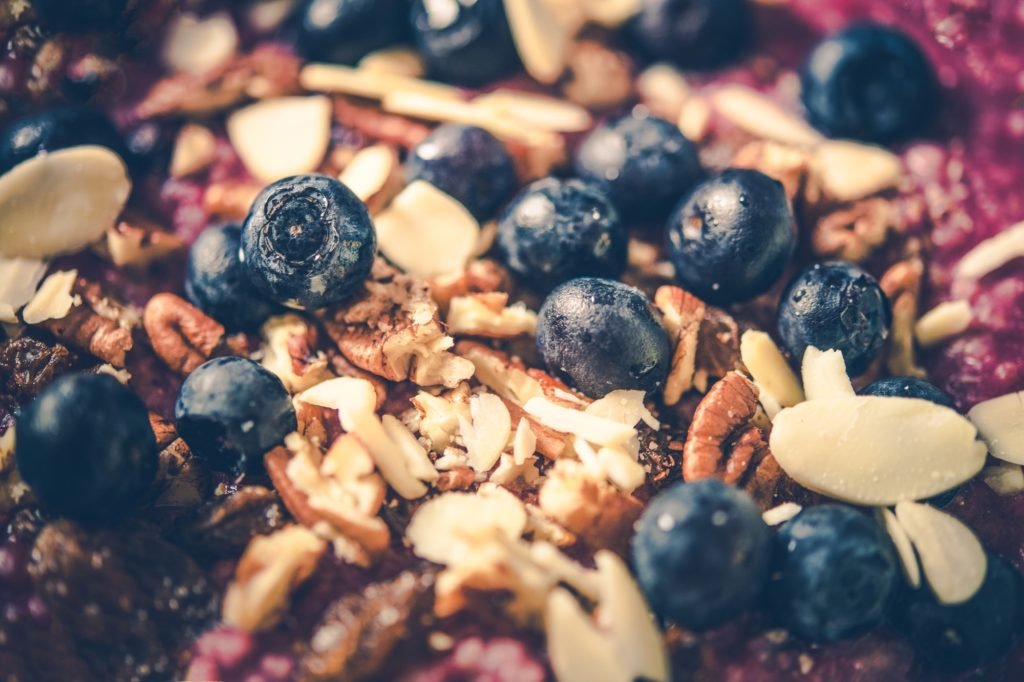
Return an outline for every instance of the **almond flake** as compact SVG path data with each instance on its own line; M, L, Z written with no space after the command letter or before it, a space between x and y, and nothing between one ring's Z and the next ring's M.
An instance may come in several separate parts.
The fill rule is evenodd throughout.
M582 132L588 130L593 124L592 118L587 110L571 102L553 97L502 88L500 88L472 99L474 104L494 111L499 114L519 119L528 125L544 130L555 132Z
M578 27L565 25L561 17L549 7L547 0L504 0L505 11L517 51L528 74L542 84L552 85L560 78L567 65L570 42Z
M441 275L461 270L471 258L476 246L480 231L479 224L462 204L426 181L416 180L397 195L389 207L376 216L375 223L380 251L391 262L408 273L421 276Z
M308 348L308 339L311 332L308 321L297 315L292 313L269 317L260 329L264 340L262 366L277 376L291 393L301 392L334 377L333 373L328 369L328 359L325 354L319 351L307 358L304 354L311 352ZM303 357L297 358L293 356L297 346L303 350Z
M986 454L985 444L976 440L977 431L971 423L953 410L925 400L897 397L851 396L810 400L782 410L774 419L770 439L771 452L783 470L804 487L838 499L861 505L886 505L933 496L971 479L983 466Z
M497 394L520 405L526 404L531 398L544 396L544 389L537 379L529 375L521 364L513 363L486 347L476 344L459 344L459 353L474 364L475 370L475 378Z
M355 193L370 209L372 214L376 214L399 193L404 184L400 161L395 148L384 144L377 144L360 150L349 162L339 176L339 180Z
M696 95L689 98L683 105L678 117L677 126L686 138L694 142L700 142L704 140L710 128L710 123L713 111L709 102L704 96Z
M107 148L98 146L78 146L38 155L21 163L0 177L0 257L44 258L78 251L101 238L114 223L130 194L132 185L125 165L119 156Z
M528 421L525 418L520 420L515 433L513 448L513 457L515 464L521 466L529 460L533 456L536 451L536 445L537 439Z
M425 66L421 57L416 51L409 48L396 47L377 50L369 53L359 60L357 67L360 71L396 75L414 79L422 77L425 72Z
M824 141L823 136L803 120L791 113L763 94L751 88L741 85L726 85L712 92L711 97L711 105L717 113L745 132L755 137L798 146L813 146Z
M740 351L742 362L761 390L762 396L766 392L783 407L790 407L804 400L804 393L799 380L786 360L779 348L767 333L755 330L748 330L741 336Z
M508 295L504 291L453 297L450 301L447 319L448 331L454 335L466 335L496 338L510 338L523 335L535 336L537 319L536 314L525 307L524 303L517 303L507 307Z
M470 466L477 471L489 471L495 464L507 445L511 432L511 417L508 409L500 398L494 394L485 393L472 396L469 403L471 421L464 418L459 419L463 439L466 445Z
M650 412L644 404L645 392L638 390L631 390L619 389L610 392L603 397L585 407L586 414L615 421L633 428L638 422L642 421L651 429L655 431L660 430L660 423Z
M388 436L399 448L404 456L407 470L418 479L431 482L436 481L439 475L428 456L426 450L419 442L411 431L396 417L392 415L383 415L382 423Z
M288 176L313 172L319 167L329 147L332 109L330 98L322 96L286 97L264 100L235 111L228 117L226 125L230 140L246 168L255 177L267 184Z
M914 327L914 335L919 344L924 347L933 346L961 333L969 327L973 317L973 313L969 302L965 300L954 300L940 303L919 318Z
M47 268L46 262L37 259L17 258L0 258L0 322L14 324L18 322L17 314L33 297L39 284L45 275Z
M837 350L820 350L810 345L805 351L801 371L807 400L833 399L854 396L855 392L846 371L845 363L841 352Z
M635 429L614 420L594 416L578 410L562 406L542 397L533 397L524 406L525 411L536 418L543 425L560 432L573 434L589 442L599 445L622 445L637 435Z
M981 473L981 477L989 488L1001 495L1015 495L1024 491L1024 471L1020 465L1005 463L997 463L986 466Z
M829 197L842 202L852 202L896 187L902 178L902 165L900 157L883 148L845 140L825 140L814 148L811 164L811 168L820 186Z
M793 502L785 502L763 512L762 517L766 525L771 526L778 526L788 521L795 516L802 510L802 506Z
M22 315L26 324L37 324L47 320L59 320L67 316L73 306L80 305L80 297L71 294L77 279L77 270L69 270L56 272L49 275L42 283L31 300L25 307Z
M944 604L955 604L964 602L974 595L983 583L987 569L987 557L979 540L967 526L952 516L929 505L912 502L901 502L895 506L895 515L916 549L925 578L938 600Z
M461 93L459 89L446 84L424 80L377 69L358 69L339 65L314 63L304 66L299 75L300 85L306 90L355 96L380 100L390 93L399 92L420 93L442 98L461 99Z
M595 453L590 445L580 439L576 439L575 446L578 454L583 461L585 452L597 473L606 478L624 493L631 493L644 484L646 480L646 472L642 465L638 462L635 455L620 447L602 447Z
M609 643L574 597L566 589L558 588L550 593L545 611L545 630L547 634L547 650L556 679L560 682L629 682L635 678L627 663Z
M983 401L972 407L967 416L976 427L987 444L993 457L1015 464L1024 464L1024 390Z
M675 66L660 61L644 69L637 78L636 87L644 104L654 115L667 120L678 119L686 102L693 96L694 91L684 76Z
M192 123L187 123L180 130L177 136L171 160L169 172L172 177L181 177L193 174L206 168L214 161L216 150L216 139L213 133L204 126Z
M904 576L908 583L915 589L919 587L921 582L920 566L912 543L906 531L900 524L896 516L886 507L875 510L879 520L891 539L899 557Z
M406 536L417 556L439 564L447 565L459 561L464 553L471 552L475 539L502 536L510 540L519 538L526 528L527 516L522 504L515 496L486 495L458 492L449 492L429 500L417 509L406 530Z
M643 0L583 0L584 10L589 20L610 28L619 27L641 11L644 5Z
M164 44L162 55L164 63L174 71L199 74L209 71L227 62L236 52L239 42L239 36L230 15L226 12L218 12L204 18L188 13L178 15L167 30L167 37Z
M955 278L977 280L1017 258L1024 256L1024 221L1013 225L979 243L963 256L954 268L953 273Z

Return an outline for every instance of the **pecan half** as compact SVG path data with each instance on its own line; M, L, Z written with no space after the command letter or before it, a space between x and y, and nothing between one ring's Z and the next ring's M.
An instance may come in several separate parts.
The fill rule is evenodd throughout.
M79 278L76 282L73 292L81 297L83 304L72 307L66 316L60 319L43 321L41 325L63 342L86 351L117 368L124 368L127 354L134 346L130 328L135 324L134 313L105 295L98 283Z
M562 89L568 99L589 109L602 109L616 107L626 102L633 95L632 61L628 55L612 48L598 40L584 39L578 41L571 47L568 58L568 77Z
M410 149L418 144L430 133L430 128L422 123L394 114L384 112L374 105L359 103L339 96L334 103L334 117L337 122L344 126L360 133L368 138Z
M698 298L678 287L670 286L662 286L657 289L654 299L655 304L662 313L665 325L674 344L674 349L670 371L663 390L663 396L666 406L678 403L683 394L692 388L695 371L699 334L706 312L706 305Z
M816 254L825 257L833 257L849 261L860 262L885 241L889 232L895 225L895 213L892 203L887 199L875 197L856 202L820 217L816 222L811 235L812 246Z
M24 336L16 339L12 339L0 345L0 377L5 391L18 400L26 400L34 397L57 376L71 368L74 358L65 346L58 344L49 345L31 337Z
M182 298L171 293L160 293L151 298L144 309L143 324L155 353L175 372L186 375L210 358L224 337L224 327Z
M891 302L892 314L892 327L884 352L884 362L889 373L898 376L924 376L925 372L916 362L914 328L918 316L921 282L924 272L924 266L920 257L912 256L891 266L882 276L879 281L880 286Z

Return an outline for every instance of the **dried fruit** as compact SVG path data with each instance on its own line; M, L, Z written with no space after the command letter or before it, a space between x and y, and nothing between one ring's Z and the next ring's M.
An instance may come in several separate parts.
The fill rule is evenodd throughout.
M27 401L34 397L55 378L72 367L73 357L65 346L58 344L49 345L32 337L24 336L0 344L0 375L3 391L20 400Z

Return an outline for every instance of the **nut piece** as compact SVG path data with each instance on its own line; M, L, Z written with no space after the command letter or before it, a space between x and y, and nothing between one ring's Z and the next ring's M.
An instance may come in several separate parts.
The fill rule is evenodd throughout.
M260 329L264 340L262 366L281 379L283 383L290 393L297 393L329 379L335 375L328 369L328 359L325 353L316 349L318 345L318 330L297 314L289 313L269 318Z
M784 109L769 97L747 86L733 84L720 87L711 94L711 104L718 114L740 129L756 138L797 146L813 146L824 140L822 135L799 117Z
M103 295L99 285L80 278L75 285L74 294L81 297L83 304L72 307L66 316L58 320L47 320L41 325L63 342L86 351L117 368L124 368L127 353L133 348L131 328L136 322L134 311L130 311Z
M340 174L338 179L355 193L366 204L372 215L377 215L400 192L404 185L404 180L401 163L396 148L386 144L377 144L360 150L349 160Z
M173 70L195 74L199 74L218 67L232 58L238 46L239 37L231 16L225 12L219 12L203 18L187 13L179 14L168 28L162 54L164 63Z
M835 398L852 397L856 394L846 370L846 366L841 351L833 349L822 351L813 346L808 346L805 351L801 368L806 396L807 400L817 400Z
M144 267L184 248L184 241L173 233L163 230L157 225L141 216L126 212L121 220L106 233L106 254L114 265L120 267L125 266Z
M226 121L227 131L232 144L249 172L259 180L269 183L289 176L312 172L318 168L326 153L330 142L331 115L332 109L331 101L325 96L287 97L264 100L233 112Z
M17 312L32 299L39 284L45 275L48 267L47 262L36 259L13 258L0 258L0 322L18 324Z
M962 603L974 595L983 583L987 569L987 556L980 542L970 528L952 516L929 505L915 502L899 502L895 508L895 514L900 526L905 530L918 554L924 576L938 599L943 604Z
M902 164L899 156L883 148L845 140L826 140L814 148L812 166L817 184L829 198L844 202L855 201L898 186L902 176Z
M969 302L965 300L952 300L940 303L920 317L914 325L914 335L918 343L924 347L933 346L961 333L969 327L974 315Z
M804 400L804 393L799 380L775 343L767 333L756 330L747 330L741 337L741 356L743 363L756 383L760 394L768 393L780 406L789 407Z
M626 53L613 49L601 42L594 40L583 39L572 44L568 57L568 66L569 74L562 89L568 99L591 111L614 108L626 102L633 95L632 68L632 61Z
M336 98L334 104L334 119L341 125L356 131L373 140L407 149L413 148L429 135L431 129L422 123L410 119L406 117L384 112L375 106L357 103L343 98Z
M211 215L230 220L242 220L247 216L251 206L262 189L262 184L250 181L226 180L219 182L213 182L208 185L203 196L203 206Z
M171 177L183 177L200 171L208 167L214 160L216 152L216 139L213 133L206 127L195 123L188 123L182 127L177 136L169 169Z
M478 259L471 261L462 271L436 277L429 280L430 293L437 305L446 313L451 300L457 296L465 296L477 293L490 293L504 290L508 291L508 274L504 267L493 259Z
M186 376L204 362L209 359L222 340L225 332L223 326L183 299L171 293L161 293L151 298L144 309L143 324L154 351L172 370Z
M968 418L973 422L988 445L992 456L1004 461L1016 464L1024 464L1024 390L993 398L977 404L968 412Z
M479 293L455 297L451 299L446 323L451 334L477 336L496 338L510 338L522 335L535 335L537 319L535 313L527 309L523 303L508 305L508 292L494 292L492 293Z
M505 0L504 6L517 52L528 74L542 84L552 85L559 79L566 67L569 43L579 26L564 23L563 17L553 12L550 4L542 0Z
M820 256L837 258L848 261L859 262L863 260L885 241L890 230L895 227L895 212L892 204L889 200L881 198L870 198L853 203L821 217L814 226L811 237L814 252Z
M1024 255L1024 222L1020 222L1006 228L999 233L980 242L964 255L954 268L954 276L958 279L977 280L998 269L1007 263Z
M655 304L663 314L666 328L675 345L670 372L663 390L664 401L667 406L677 404L683 394L693 388L693 380L696 368L697 347L700 328L705 316L706 305L696 297L680 288L672 286L662 286L656 291L654 299Z
M26 324L37 324L49 320L60 320L67 316L73 307L81 304L81 296L71 295L77 279L77 270L73 270L55 272L47 276L31 299L25 306L22 312L22 318Z
M924 376L924 370L917 364L914 341L915 322L918 314L921 283L924 272L924 264L920 257L913 256L891 266L879 280L880 286L890 300L892 309L892 330L887 341L884 355L886 366L890 374L899 375Z
M786 194L792 202L803 190L807 177L809 161L809 155L806 150L776 142L757 140L745 145L737 152L732 161L732 166L757 170L779 181L783 186Z

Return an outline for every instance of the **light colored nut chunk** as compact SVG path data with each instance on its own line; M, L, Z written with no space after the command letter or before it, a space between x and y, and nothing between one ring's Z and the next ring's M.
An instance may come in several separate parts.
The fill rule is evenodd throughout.
M46 277L32 298L23 309L22 317L26 324L37 324L47 320L57 320L65 318L73 306L81 304L81 297L72 294L77 278L77 270L73 270L55 272Z
M235 111L227 119L227 130L231 142L249 172L259 180L268 183L293 175L308 173L317 170L329 147L332 105L328 97L321 96L306 97L286 97L264 100Z
M979 540L967 526L952 516L929 505L912 502L901 502L895 506L895 516L916 549L925 578L938 600L944 604L962 603L974 595L983 583L987 568L987 557Z
M711 93L711 104L716 112L737 127L755 137L798 146L814 146L823 140L822 135L799 117L787 111L771 99L757 91L742 85L726 85Z
M920 566L911 541L906 531L900 524L895 515L887 508L876 509L876 514L880 523L889 535L900 559L904 576L910 585L915 588L919 587L921 581Z
M537 320L536 313L529 310L521 303L508 306L508 294L504 292L471 294L452 298L450 302L447 323L449 332L454 335L467 335L497 338L509 338L522 335L535 335Z
M968 417L978 429L981 435L989 446L991 454L997 458L1015 464L1024 464L1024 390L994 398L977 404L968 413Z
M1024 222L1019 222L978 244L962 257L955 267L953 273L956 278L965 279L979 279L1017 258L1024 256Z
M961 333L969 327L974 315L969 302L965 300L954 300L940 303L919 318L914 327L914 336L920 345L926 347L933 346Z
M804 400L804 392L798 379L779 348L767 333L756 330L748 330L741 336L740 351L743 363L760 389L762 394L766 392L770 395L783 407L790 407Z
M819 185L829 197L842 202L855 201L897 186L902 176L902 164L899 157L883 148L845 140L825 140L814 149L812 164L812 169Z
M810 345L805 351L801 370L807 400L816 400L854 396L855 392L849 378L842 353L835 349L822 351Z

